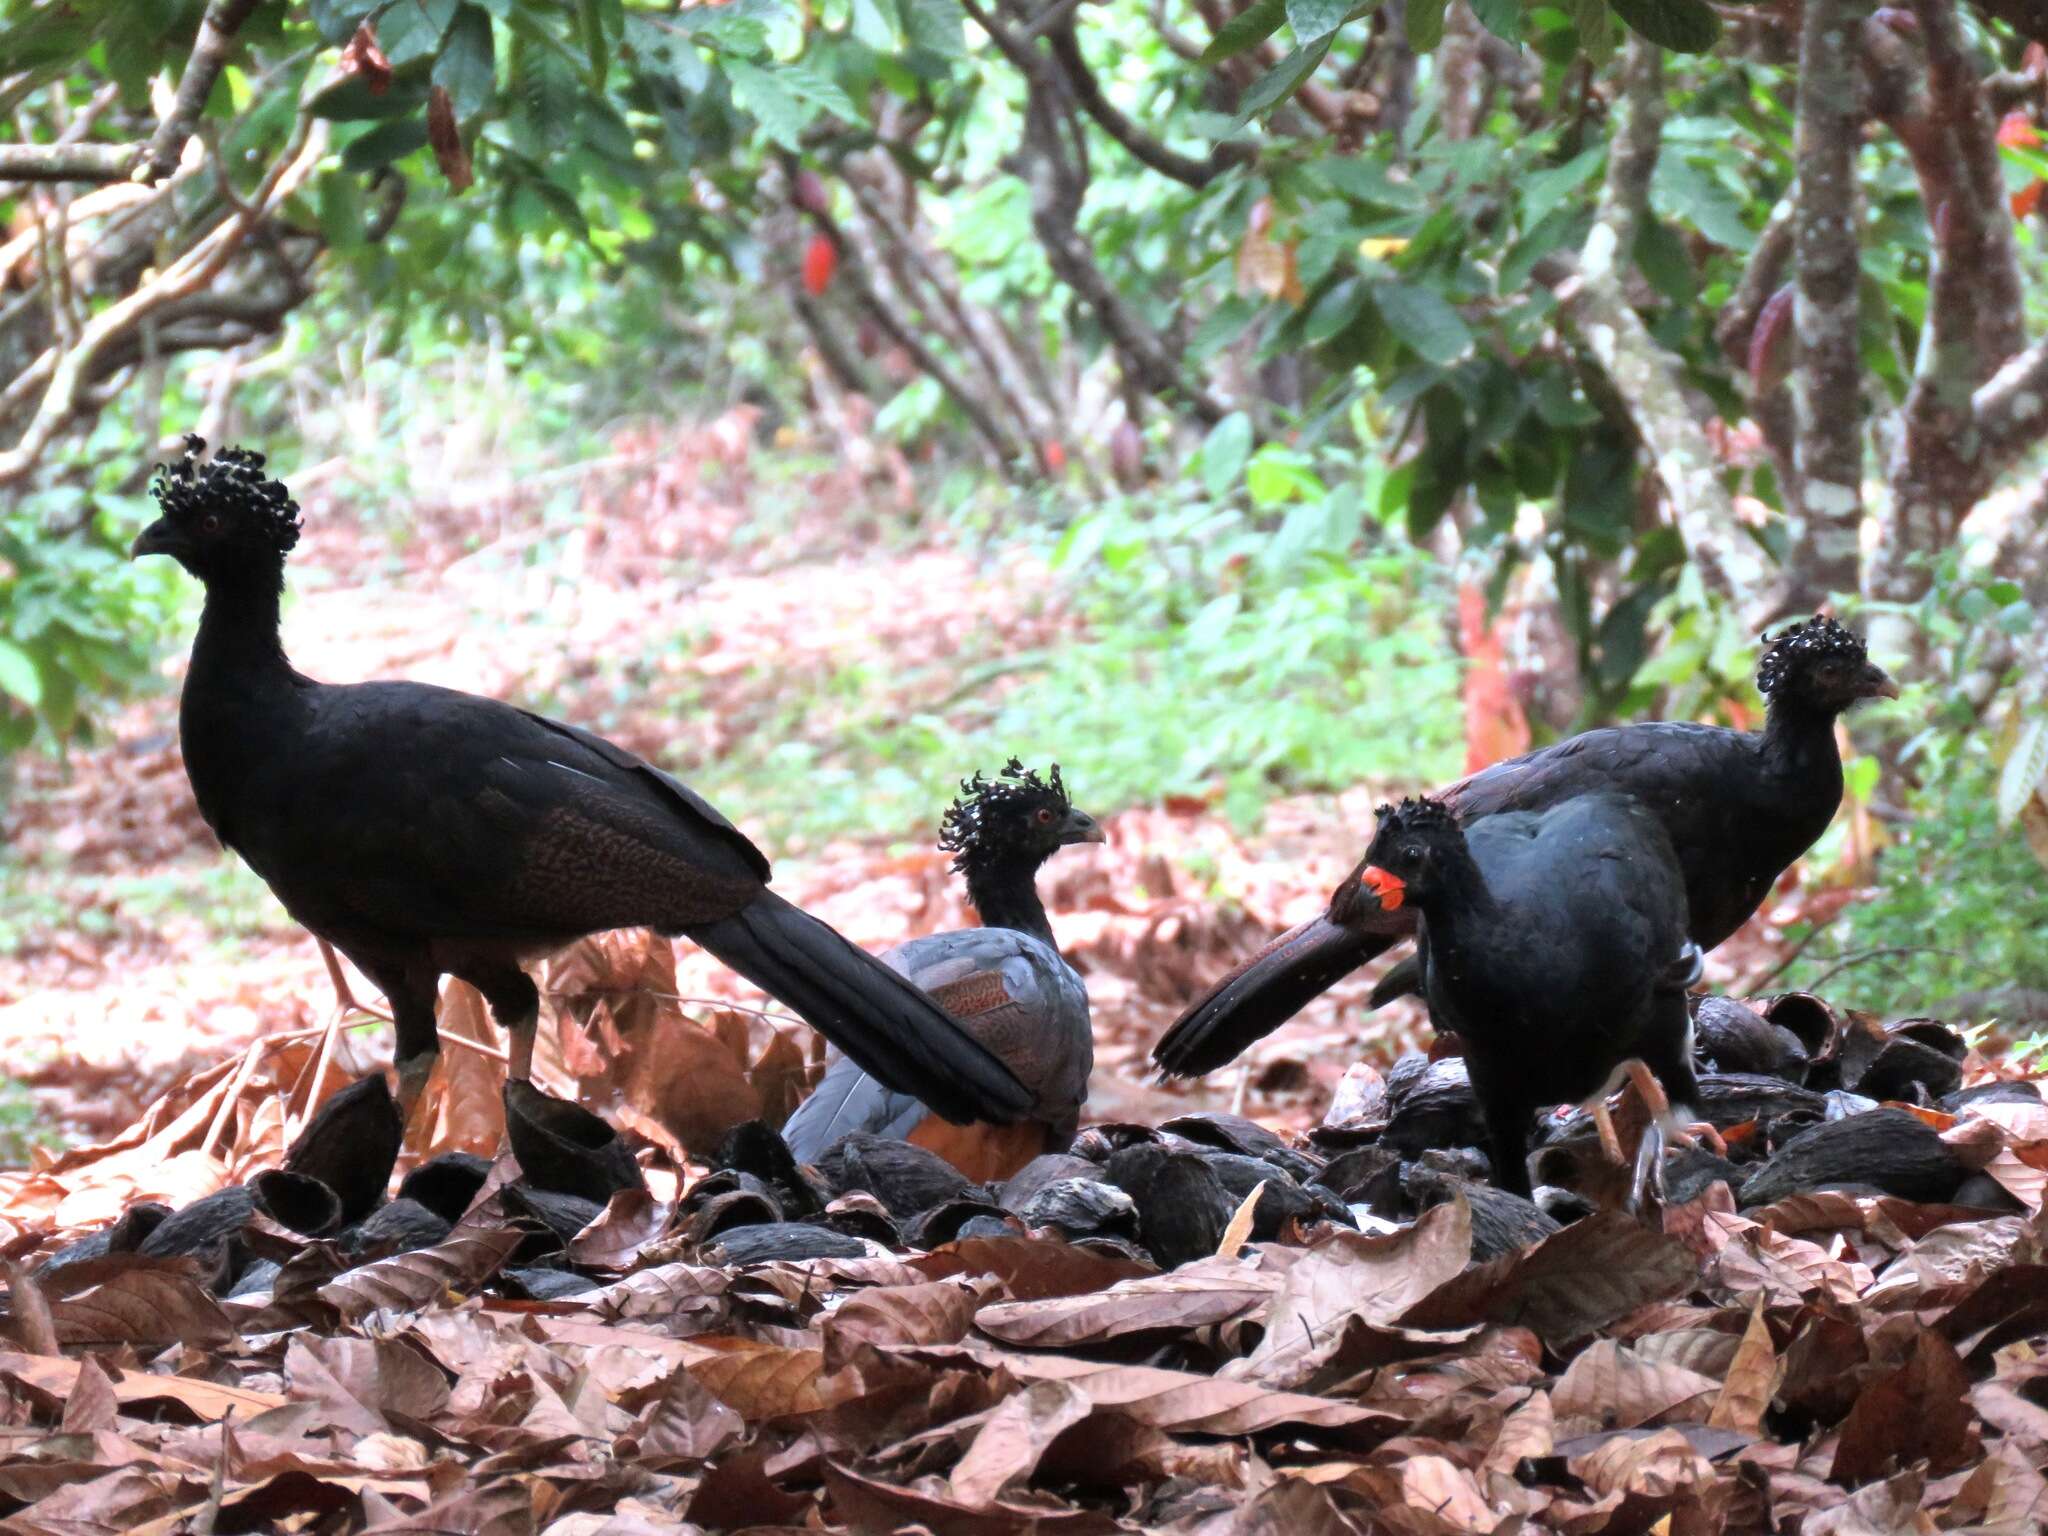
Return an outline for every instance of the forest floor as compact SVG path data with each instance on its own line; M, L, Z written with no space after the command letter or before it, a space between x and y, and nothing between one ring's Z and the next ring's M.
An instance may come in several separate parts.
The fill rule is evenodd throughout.
M336 996L314 945L213 845L189 798L169 691L124 713L105 747L31 768L7 822L9 908L0 914L0 1059L32 1093L36 1128L71 1146L0 1174L0 1530L10 1536L261 1531L617 1536L685 1530L1340 1534L2036 1532L2048 1503L2048 1108L2004 1066L1928 1020L1895 1040L1871 1017L1795 997L1812 1070L1737 1081L1717 1120L1735 1162L1633 1216L1616 1206L1626 1171L1555 1123L1569 1184L1600 1209L1564 1226L1457 1172L1475 1120L1458 1061L1388 1077L1374 1070L1427 1035L1408 1005L1362 1015L1368 977L1345 982L1210 1083L1151 1085L1145 1053L1190 994L1274 933L1321 908L1386 785L1275 801L1249 836L1200 799L1104 809L1108 844L1061 855L1043 881L1058 938L1088 979L1098 1044L1087 1132L1037 1185L979 1189L899 1143L795 1168L758 1143L714 1173L703 1155L736 1122L784 1116L818 1066L814 1039L692 948L629 933L588 939L544 965L538 1103L502 1095L503 1054L473 992L449 989L437 1103L414 1148L460 1176L385 1203L399 1132L381 1076L388 1026L326 1030ZM565 540L503 507L437 510L396 542L313 494L285 639L300 669L333 680L397 674L524 699L686 771L777 855L777 888L869 946L971 920L927 825L885 841L776 839L748 816L747 776L778 771L758 732L798 719L811 765L832 760L845 668L886 655L876 686L910 712L944 707L949 657L1037 646L1074 624L1042 566L853 520L858 484L810 483L793 517L755 515L742 450L716 427L623 482L596 481ZM1709 962L1716 989L1751 992L1784 954L1776 905ZM585 1136L621 1126L645 1144L624 1171L543 1132L579 1118ZM1647 1119L1626 1093L1615 1118L1630 1137ZM1394 1127L1433 1128L1414 1163ZM1060 742L1017 742L1027 760L1057 758Z

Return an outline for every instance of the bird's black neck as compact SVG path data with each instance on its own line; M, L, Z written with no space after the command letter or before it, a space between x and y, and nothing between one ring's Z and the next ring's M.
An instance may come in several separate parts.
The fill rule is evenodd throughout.
M1022 854L1002 856L974 861L966 871L967 896L984 926L1022 931L1057 949L1050 922L1036 887L1036 877L1041 861Z
M1831 769L1840 774L1840 755L1835 732L1835 714L1786 695L1770 699L1762 738L1765 760L1776 771L1807 783Z
M1495 900L1467 844L1462 840L1437 847L1428 890L1415 899L1427 923L1433 948L1454 951L1469 933L1468 925L1488 922L1494 914Z
M280 631L281 579L273 572L217 576L208 583L203 611L192 655L190 675L195 679L231 679L244 688L261 690L266 684L288 686L295 677L282 647Z

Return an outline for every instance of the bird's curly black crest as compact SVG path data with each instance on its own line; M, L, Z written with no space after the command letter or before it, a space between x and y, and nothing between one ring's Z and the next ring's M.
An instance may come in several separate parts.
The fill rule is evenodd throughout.
M1757 688L1766 696L1772 695L1793 672L1823 657L1839 657L1858 663L1868 660L1865 643L1859 636L1832 618L1817 613L1812 619L1793 624L1775 636L1767 636L1767 645L1760 659L1757 676Z
M957 854L953 868L964 873L966 864L983 842L984 832L1005 807L1027 802L1033 809L1048 804L1064 815L1071 805L1058 764L1051 765L1048 776L1042 777L1012 756L995 780L988 779L979 771L961 782L962 793L948 808L943 817L939 842L940 851Z
M165 516L182 525L210 511L236 518L281 554L290 553L300 534L299 508L284 484L263 474L264 455L237 447L224 447L209 460L203 459L206 447L204 439L188 433L185 452L175 463L157 465L151 491Z
M1453 812L1442 801L1426 797L1402 799L1398 804L1383 804L1374 811L1381 830L1399 833L1425 833L1457 830L1458 823Z

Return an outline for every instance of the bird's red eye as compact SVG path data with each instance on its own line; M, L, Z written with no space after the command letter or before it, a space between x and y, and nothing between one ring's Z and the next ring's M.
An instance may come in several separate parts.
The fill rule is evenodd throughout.
M221 525L219 515L209 514L202 519L201 526L201 531L209 535L218 533Z
M1051 809L1042 807L1036 813L1035 819L1041 824L1049 824L1055 819Z

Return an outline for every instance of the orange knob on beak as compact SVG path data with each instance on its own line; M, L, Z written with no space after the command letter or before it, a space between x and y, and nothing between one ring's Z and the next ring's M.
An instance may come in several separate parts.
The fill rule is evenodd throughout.
M1405 883L1401 878L1378 866L1368 866L1359 876L1361 885L1372 892L1382 909L1392 911L1401 907L1405 897Z

